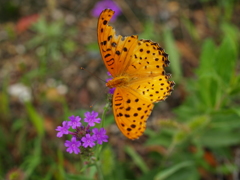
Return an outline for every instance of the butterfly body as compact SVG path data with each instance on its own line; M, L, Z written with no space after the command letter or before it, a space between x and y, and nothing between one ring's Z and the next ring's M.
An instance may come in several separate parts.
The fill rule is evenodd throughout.
M150 40L138 40L138 36L134 35L125 37L115 35L115 31L108 23L115 12L107 8L100 15L98 23L98 42L101 54L106 67L114 79L107 82L106 86L110 88L115 88L112 100L114 117L119 128L124 135L130 139L136 139L142 135L146 128L146 122L153 109L155 103L166 99L171 93L175 83L172 81L167 81L171 76L165 73L164 68L169 65L168 54L156 43Z
M119 87L127 86L128 85L130 81L130 76L129 78L126 74L125 77L123 74L122 76L118 76L114 78L113 79L108 81L106 84L106 86L110 88Z

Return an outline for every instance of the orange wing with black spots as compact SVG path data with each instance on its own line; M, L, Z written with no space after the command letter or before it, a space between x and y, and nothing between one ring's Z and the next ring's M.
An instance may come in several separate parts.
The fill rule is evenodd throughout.
M115 87L116 88L113 95L113 110L116 123L123 134L130 139L136 139L142 135L146 128L146 122L153 109L155 103L166 99L171 93L173 89L174 83L173 81L167 81L171 76L165 73L164 68L169 65L168 54L156 43L149 40L139 40L136 35L124 37L115 34L115 30L110 26L108 24L111 18L114 14L114 10L106 9L100 15L98 23L98 42L101 54L106 67L113 77L106 85L111 88Z
M109 26L108 23L113 15L114 15L114 11L113 11L109 9L105 9L101 14L99 18L98 25L98 42L101 54L106 67L113 77L114 77L120 74L124 71L124 69L130 60L129 58L128 52L130 52L134 50L138 40L136 36L123 37L120 35L117 36L113 27Z

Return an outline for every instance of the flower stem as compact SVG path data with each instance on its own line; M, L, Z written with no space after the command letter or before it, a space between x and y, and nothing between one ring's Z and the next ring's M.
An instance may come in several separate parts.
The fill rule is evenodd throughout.
M103 173L102 175L102 170L100 166L100 162L98 157L96 161L95 160L95 165L97 169L98 175L98 179L100 180L104 180Z
M106 113L109 109L109 103L107 103L104 108L104 110L102 114L101 128L102 127L104 127L104 123L106 115Z

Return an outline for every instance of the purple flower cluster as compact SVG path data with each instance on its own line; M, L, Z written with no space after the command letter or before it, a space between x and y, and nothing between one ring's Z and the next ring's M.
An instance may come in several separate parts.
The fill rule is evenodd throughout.
M109 92L107 93L112 94L113 94L116 88L109 88ZM111 72L107 72L108 76L111 76L111 78L106 79L107 82L113 79L111 74L109 73Z
M98 1L95 5L92 11L92 15L95 17L98 17L104 9L111 9L115 11L115 15L112 18L113 22L121 13L121 9L120 8L114 1L110 0L100 0L102 1Z
M92 148L93 147L97 144L101 144L104 142L108 142L108 137L106 134L106 130L103 128L99 128L101 129L95 128L91 129L89 128L95 126L95 123L100 123L102 119L98 118L97 119L98 113L93 111L91 112L86 112L85 115L84 122L89 123L86 127L82 125L80 116L70 116L69 119L71 121L63 121L62 126L58 126L56 130L56 131L60 131L57 133L57 137L61 137L65 134L69 134L73 136L70 141L68 140L67 139L64 145L67 147L66 151L70 153L74 153L77 154L81 152L80 147L88 148L88 147ZM72 132L68 130L71 128L76 132Z

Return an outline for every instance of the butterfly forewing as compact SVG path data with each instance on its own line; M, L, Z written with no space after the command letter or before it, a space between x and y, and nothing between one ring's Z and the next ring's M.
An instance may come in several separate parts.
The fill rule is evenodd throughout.
M153 42L149 40L139 40L133 52L132 53L131 59L128 66L126 70L126 73L133 76L138 76L138 74L142 76L148 77L152 77L156 76L163 75L165 74L164 67L168 66L169 62L168 60L168 56L164 51L158 44Z
M108 23L115 12L109 9L105 9L101 14L99 18L98 25L98 42L101 54L106 67L113 77L115 77L118 75L122 74L127 64L129 64L130 58L130 54L127 52L132 52L135 47L138 40L136 36L123 37L120 35L116 36L115 31L112 27L108 25Z

